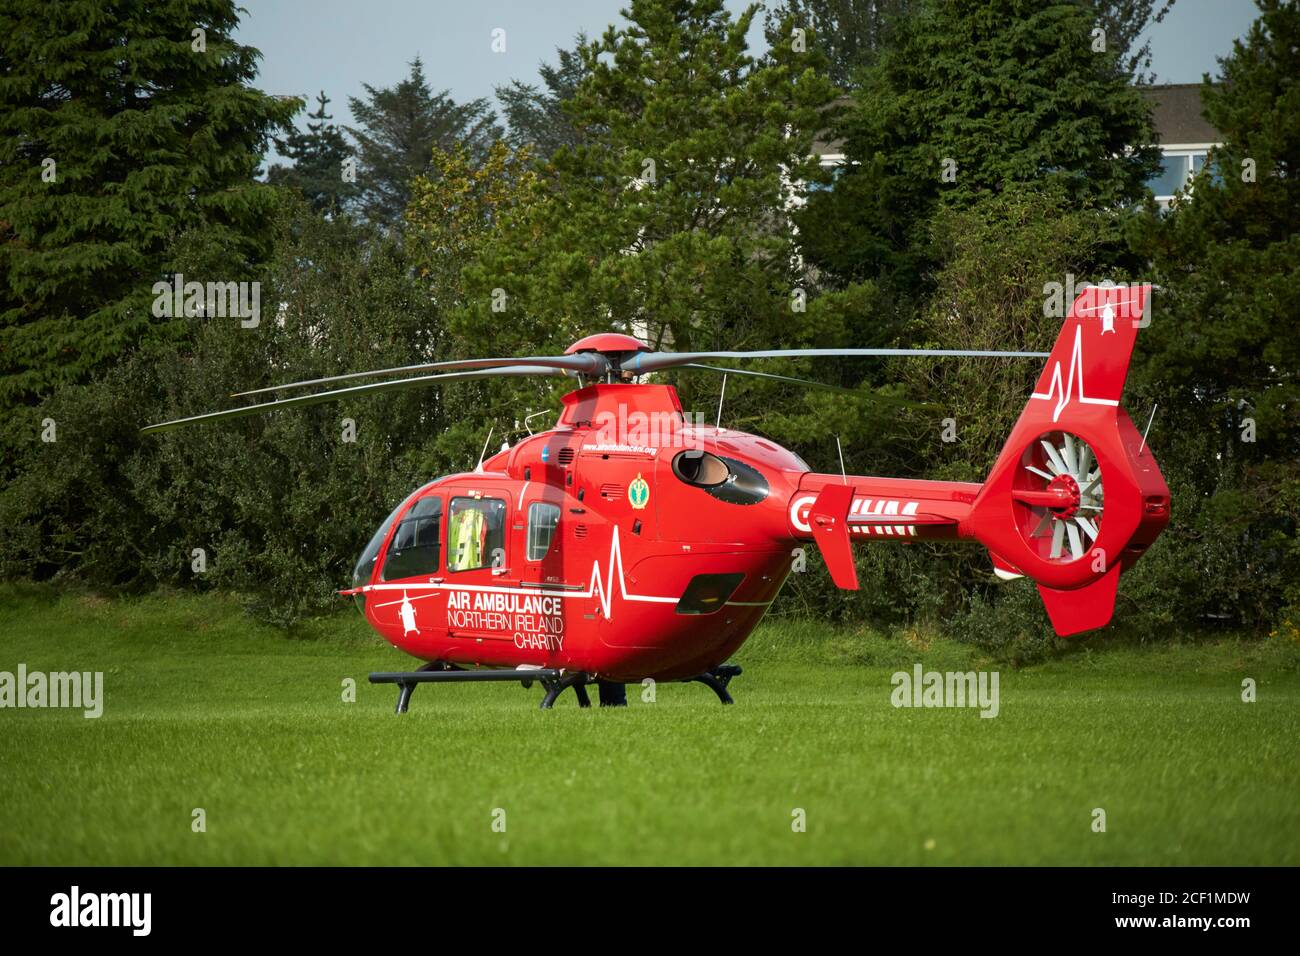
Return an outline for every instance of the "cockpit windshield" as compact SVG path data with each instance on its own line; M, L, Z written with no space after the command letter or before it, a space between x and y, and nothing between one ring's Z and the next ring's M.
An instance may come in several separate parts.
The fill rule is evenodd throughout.
M441 513L441 496L429 495L418 500L406 511L392 536L381 571L382 580L391 581L415 576L432 574L439 569L439 537Z
M384 542L397 516L411 497L407 495L392 511L374 534L366 546L356 564L352 576L352 587L357 588L370 583L375 563ZM357 595L357 604L363 608L364 603L360 595Z

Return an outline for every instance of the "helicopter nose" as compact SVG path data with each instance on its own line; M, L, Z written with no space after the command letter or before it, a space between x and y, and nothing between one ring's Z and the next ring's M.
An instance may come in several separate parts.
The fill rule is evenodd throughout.
M352 597L355 604L364 618L365 614L365 593L361 587L352 587L354 588L340 589L335 593L341 596L348 596Z

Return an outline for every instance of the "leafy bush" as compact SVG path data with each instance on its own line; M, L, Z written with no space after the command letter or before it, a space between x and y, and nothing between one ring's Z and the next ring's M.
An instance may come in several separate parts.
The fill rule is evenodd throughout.
M0 492L0 571L5 577L71 575L100 586L147 588L160 583L225 588L247 593L260 616L285 623L336 604L334 589L346 583L352 559L397 500L434 475L471 466L480 446L447 446L441 436L461 394L414 390L141 436L141 425L232 406L231 390L425 360L440 338L439 318L425 291L412 279L400 246L365 233L347 220L326 221L291 202L279 213L275 254L261 274L264 311L259 327L244 330L236 319L195 319L191 345L137 353L93 383L63 389L32 415L31 440L23 449L16 479ZM175 268L188 275L220 275L225 252L208 234L185 235L175 247ZM58 441L39 441L39 420L54 418ZM206 570L194 572L194 549L205 551ZM344 440L349 418L355 425L355 441Z

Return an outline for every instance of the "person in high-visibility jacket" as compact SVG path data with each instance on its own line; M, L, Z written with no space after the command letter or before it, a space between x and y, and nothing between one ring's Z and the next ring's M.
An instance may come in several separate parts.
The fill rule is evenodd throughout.
M453 514L448 530L448 571L467 570L484 567L483 556L485 540L485 525L484 514L477 508L470 507Z

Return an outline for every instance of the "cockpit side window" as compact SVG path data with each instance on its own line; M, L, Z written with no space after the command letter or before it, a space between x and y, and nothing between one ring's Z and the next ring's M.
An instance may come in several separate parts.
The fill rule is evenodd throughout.
M506 501L495 498L456 497L451 499L448 515L447 550L447 567L450 572L467 571L490 567L505 567L505 527Z
M434 573L439 569L440 524L442 512L442 502L439 496L428 496L417 501L402 518L392 536L381 572L382 579L387 581Z
M550 549L560 517L561 509L555 504L543 502L535 502L530 505L528 514L527 537L527 561L541 561Z

